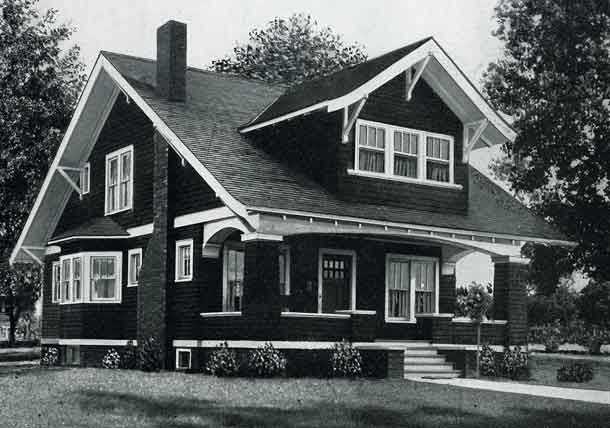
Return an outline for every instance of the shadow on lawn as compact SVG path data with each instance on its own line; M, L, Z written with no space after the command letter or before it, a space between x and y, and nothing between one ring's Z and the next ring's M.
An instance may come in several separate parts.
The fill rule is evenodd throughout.
M532 426L599 426L608 419L608 413L576 412L520 408L507 409L511 415L490 416L480 412L446 406L413 406L403 409L375 406L357 406L316 401L308 405L286 402L286 408L259 406L239 406L239 402L226 402L178 397L160 399L138 394L120 394L90 390L81 390L76 396L82 410L91 415L97 413L116 416L126 415L139 418L145 425L167 428L191 428L205 426L256 427L285 427L289 426L310 427L380 427L385 428L403 426L428 428L437 427L513 427L519 424Z

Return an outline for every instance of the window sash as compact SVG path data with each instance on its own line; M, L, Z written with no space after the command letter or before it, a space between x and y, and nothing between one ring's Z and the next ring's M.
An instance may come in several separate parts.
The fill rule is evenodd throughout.
M128 147L112 153L106 156L106 214L110 214L131 208L133 203L133 146Z
M226 281L225 311L231 312L236 311L241 311L242 305L244 271L244 252L242 249L228 248L225 253L226 261L226 272L225 270Z
M129 258L128 264L129 262L128 269L128 285L137 285L139 281L141 265L142 265L142 254L140 249L135 250L131 250L128 254Z
M414 257L395 255L388 258L386 273L386 299L386 319L390 321L395 320L412 321L414 316L421 313L435 313L439 310L437 306L438 260L421 259Z
M443 183L452 184L454 179L453 165L454 159L453 147L454 139L450 136L374 122L359 120L357 124L357 131L354 170L377 175L414 180L422 182ZM377 130L384 130L383 144L377 145ZM376 137L370 137L372 131ZM383 152L383 157L379 155ZM444 166L439 166L441 162Z
M60 262L52 262L52 301L54 303L61 301L61 275Z
M179 272L178 278L183 279L191 276L191 247L188 243L187 245L180 245L178 248L178 253L179 267L178 274Z
M80 180L81 190L82 194L86 194L89 193L90 189L90 165L91 164L87 163L82 167Z
M90 269L91 273L90 277L91 283L91 294L92 300L112 300L116 298L118 293L117 258L114 256L91 256L90 261Z
M82 261L80 257L74 257L72 260L72 286L73 290L72 295L72 301L82 301Z

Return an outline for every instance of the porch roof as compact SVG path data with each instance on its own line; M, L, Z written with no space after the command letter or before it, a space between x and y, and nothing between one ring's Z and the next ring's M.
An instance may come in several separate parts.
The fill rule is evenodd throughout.
M93 238L94 237L106 238L111 237L125 238L129 237L129 233L110 218L108 217L96 217L87 221L82 224L53 236L48 242L51 243L79 237Z
M228 193L251 211L266 209L286 210L348 216L378 220L509 235L540 239L567 241L566 237L543 219L535 215L504 190L474 168L470 167L469 206L467 215L422 211L387 205L358 203L342 200L311 179L273 158L250 142L249 138L238 130L239 126L274 100L285 89L255 81L189 68L187 72L188 98L185 103L173 103L158 96L154 90L156 67L155 61L112 53L102 53L143 99L219 182Z

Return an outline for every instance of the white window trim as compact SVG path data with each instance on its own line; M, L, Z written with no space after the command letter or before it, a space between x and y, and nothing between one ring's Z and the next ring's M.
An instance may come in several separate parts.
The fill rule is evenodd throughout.
M90 193L91 182L90 179L90 163L88 162L84 164L83 164L80 181L81 193L82 195ZM86 181L87 185L86 190L83 184L85 182L84 177L86 177Z
M229 311L228 308L227 295L228 297L228 274L227 276L228 268L228 254L229 250L244 250L243 244L232 242L228 242L224 244L223 253L222 278L222 313L241 313L241 311ZM243 298L243 283L242 285L242 300Z
M134 145L130 145L107 154L105 158L105 186L104 190L105 198L105 215L110 215L132 209L133 205L133 201L134 193L133 195L134 171ZM128 203L125 207L116 209L112 211L109 211L108 188L110 175L109 174L109 159L117 157L118 161L117 168L117 200L120 200L121 175L122 171L121 163L122 155L128 152L131 152L130 161L130 168L129 195L130 197Z
M435 311L431 314L439 314L439 286L440 282L439 273L439 266L440 262L439 258L391 253L386 254L385 272L384 317L385 323L404 323L411 324L416 323L415 304L415 288L410 282L409 287L409 310L410 318L388 317L389 308L388 306L389 288L389 274L388 276L390 260L396 260L412 262L414 261L433 262L435 263Z
M357 256L355 250L346 250L326 248L321 248L320 247L318 257L318 314L323 314L322 309L323 305L322 298L323 294L322 290L323 284L323 257L325 254L334 255L345 255L353 257L352 258L351 287L350 306L350 310L356 310L356 283L357 261Z
M140 271L142 266L143 261L142 254L142 248L134 248L136 249L132 249L128 250L128 256L127 261L128 265L127 284L128 287L134 287L138 286L138 282L131 282L132 272L132 268L131 259L132 255L138 254L140 257Z
M193 277L193 262L194 258L193 249L193 238L189 239L185 239L176 241L175 246L175 273L174 282L187 282L192 281ZM182 277L179 276L181 264L181 260L179 260L179 248L183 246L190 246L190 275Z
M82 252L63 255L58 261L53 262L52 266L59 266L60 278L59 291L60 289L60 296L59 301L55 299L55 285L52 277L52 303L58 303L62 305L100 303L121 303L122 287L121 277L122 271L122 252ZM115 297L113 298L94 298L92 293L91 272L91 258L96 256L105 257L115 257L117 279ZM63 276L62 268L64 260L70 260L70 280L71 300L64 300L61 284L61 280ZM78 258L81 260L81 295L80 299L76 300L74 290L74 267L73 260Z
M176 348L175 359L175 366L176 370L190 370L192 367L192 352L190 348ZM181 352L187 352L189 355L189 362L188 367L180 367L180 361L179 356Z
M52 290L51 299L52 303L61 303L61 292L59 298L56 297L56 291L58 286L61 291L61 266L60 261L52 261L51 278L51 285ZM59 274L59 285L56 281L55 270L57 267Z
M87 290L89 302L96 303L121 303L122 293L122 252L89 252L87 253L83 253L86 267L84 271L87 275ZM92 287L93 285L91 281L91 257L115 257L116 266L115 267L117 277L116 280L116 292L114 298L105 298L93 297Z
M448 135L392 125L368 120L358 119L356 123L354 146L355 158L354 167L346 172L350 175L358 175L367 177L385 179L395 181L418 184L458 189L462 189L462 186L454 183L454 138ZM373 172L359 169L359 155L360 149L359 145L360 125L377 127L385 129L385 169L384 173ZM394 131L413 133L418 135L417 164L418 174L417 178L406 177L394 175ZM449 182L443 182L426 179L426 140L427 136L441 138L449 140Z
M285 258L285 262L286 286L285 285L286 296L290 296L291 294L291 286L290 282L291 278L291 256L290 247L287 245L280 245L280 251L284 251L286 256Z

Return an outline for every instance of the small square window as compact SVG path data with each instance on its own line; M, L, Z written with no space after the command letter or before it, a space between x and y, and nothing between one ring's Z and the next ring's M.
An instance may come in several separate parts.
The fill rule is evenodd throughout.
M181 370L186 370L191 369L191 349L176 349L176 369Z

